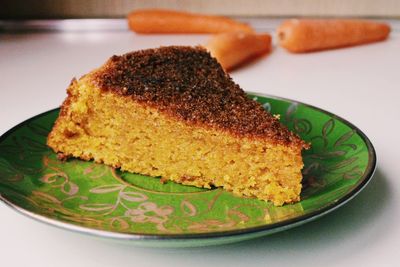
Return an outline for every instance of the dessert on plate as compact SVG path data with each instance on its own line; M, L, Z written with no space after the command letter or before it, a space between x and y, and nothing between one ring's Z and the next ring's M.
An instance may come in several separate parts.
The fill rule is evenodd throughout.
M171 46L128 53L121 56L113 56L102 66L77 80L72 81L67 91L68 95L62 106L61 110L47 141L49 146L63 157L74 157L86 160L93 160L125 171L158 177L186 185L208 188L221 187L240 196L255 197L259 199L271 201L276 205L299 201L302 177L301 172L303 165L301 151L309 146L280 123L278 119L264 110L261 104L247 97L246 93L225 73L219 63L203 48Z

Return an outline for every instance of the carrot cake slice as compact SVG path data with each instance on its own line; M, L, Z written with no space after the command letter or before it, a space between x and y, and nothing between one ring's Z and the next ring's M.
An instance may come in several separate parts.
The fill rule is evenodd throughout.
M266 112L260 104L246 96L245 92L236 84L209 53L201 47L187 47L171 46L128 53L121 56L113 56L102 66L77 80L73 80L67 90L68 95L61 108L59 116L47 140L48 145L63 157L74 157L86 160L92 160L126 171L158 177L187 185L208 188L213 186L221 187L240 196L255 197L259 199L271 201L276 205L299 201L302 177L301 172L303 165L301 151L309 146L284 126L272 115Z

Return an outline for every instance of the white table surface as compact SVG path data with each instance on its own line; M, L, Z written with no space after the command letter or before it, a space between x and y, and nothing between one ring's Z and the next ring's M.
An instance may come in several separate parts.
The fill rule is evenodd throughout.
M117 244L49 226L25 217L1 203L0 208L0 266L142 266L365 266L399 266L400 238L400 159L399 155L400 109L400 33L395 30L387 41L371 45L303 55L292 55L279 48L275 48L272 54L231 74L234 79L244 90L260 92L294 99L323 108L347 119L360 128L371 140L377 150L378 166L375 176L367 188L348 204L318 220L296 228L259 239L223 246L183 249L160 249L136 247L129 244ZM102 64L109 56L139 49L167 45L194 45L203 43L208 37L203 35L180 36L166 35L139 36L127 31L98 31L94 32L63 32L0 34L0 134L28 118L58 106L66 96L65 90L72 77L77 77Z

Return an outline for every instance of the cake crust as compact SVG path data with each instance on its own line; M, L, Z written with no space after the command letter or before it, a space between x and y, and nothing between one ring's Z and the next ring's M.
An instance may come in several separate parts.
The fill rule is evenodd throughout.
M280 124L277 118L266 112L261 104L248 98L245 93L224 71L218 62L202 47L194 47L171 46L133 52L118 56L112 56L103 67L91 74L93 85L105 91L128 97L144 105L155 107L162 112L189 123L220 129L240 137L267 138L272 142L306 148L309 146L296 135Z

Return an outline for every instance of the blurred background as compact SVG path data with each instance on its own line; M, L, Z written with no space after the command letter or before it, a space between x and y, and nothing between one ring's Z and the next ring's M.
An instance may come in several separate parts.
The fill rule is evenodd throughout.
M0 19L42 19L65 18L117 18L126 16L129 11L140 8L148 8L155 7L222 15L235 16L268 16L272 17L295 16L346 17L395 18L400 18L400 0L325 0L217 0L213 1L209 0L204 1L192 0L141 0L132 1L126 0L118 0L114 1L104 0L88 0L84 1L78 0L0 0Z

